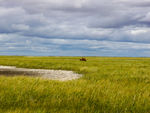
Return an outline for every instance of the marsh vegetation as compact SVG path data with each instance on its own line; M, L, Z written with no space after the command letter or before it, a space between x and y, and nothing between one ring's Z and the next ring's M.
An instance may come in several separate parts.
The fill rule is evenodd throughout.
M6 56L0 56L0 65L5 65L14 66L22 68L43 69L66 70L70 70L83 75L80 79L62 82L61 81L41 79L37 78L21 76L9 77L4 76L0 76L0 112L17 113L54 113L52 112L61 113L123 113L146 113L150 112L150 58L123 58L115 57L117 58L109 57L87 57L87 62L81 62L79 57L28 57Z

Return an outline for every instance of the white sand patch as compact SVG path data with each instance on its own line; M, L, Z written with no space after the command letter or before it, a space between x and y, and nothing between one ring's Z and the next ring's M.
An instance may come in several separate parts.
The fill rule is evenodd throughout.
M0 69L13 69L17 67L14 66L0 66Z
M77 79L81 77L83 75L75 73L72 71L60 70L56 70L40 69L33 69L21 68L17 68L14 66L0 66L0 75L12 76L15 75L25 75L30 76L41 77L46 79L57 80L63 81Z

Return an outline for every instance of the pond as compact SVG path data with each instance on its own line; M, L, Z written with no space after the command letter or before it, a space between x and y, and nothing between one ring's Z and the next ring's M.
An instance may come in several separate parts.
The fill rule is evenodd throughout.
M64 81L69 80L77 79L81 77L83 75L75 73L72 71L60 70L56 70L40 69L33 69L21 68L17 68L14 66L0 66L0 76L26 76L39 77L47 79L56 80Z

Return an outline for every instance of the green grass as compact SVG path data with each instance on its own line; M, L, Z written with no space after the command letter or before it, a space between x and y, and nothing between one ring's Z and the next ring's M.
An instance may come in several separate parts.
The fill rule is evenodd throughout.
M79 61L79 57L30 57L4 56L0 56L0 65L5 65L29 68L57 69L68 70L72 70L83 75L84 76L77 80L63 82L50 80L46 80L37 78L20 76L21 77L10 77L0 76L0 113L56 113L118 113L150 113L150 58L129 58L97 57L87 57L88 61L84 62Z

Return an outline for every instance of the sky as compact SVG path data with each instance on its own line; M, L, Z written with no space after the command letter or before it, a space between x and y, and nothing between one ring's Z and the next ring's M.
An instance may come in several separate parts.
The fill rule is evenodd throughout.
M138 57L150 57L150 0L0 0L0 55L14 55L37 56L99 56Z

